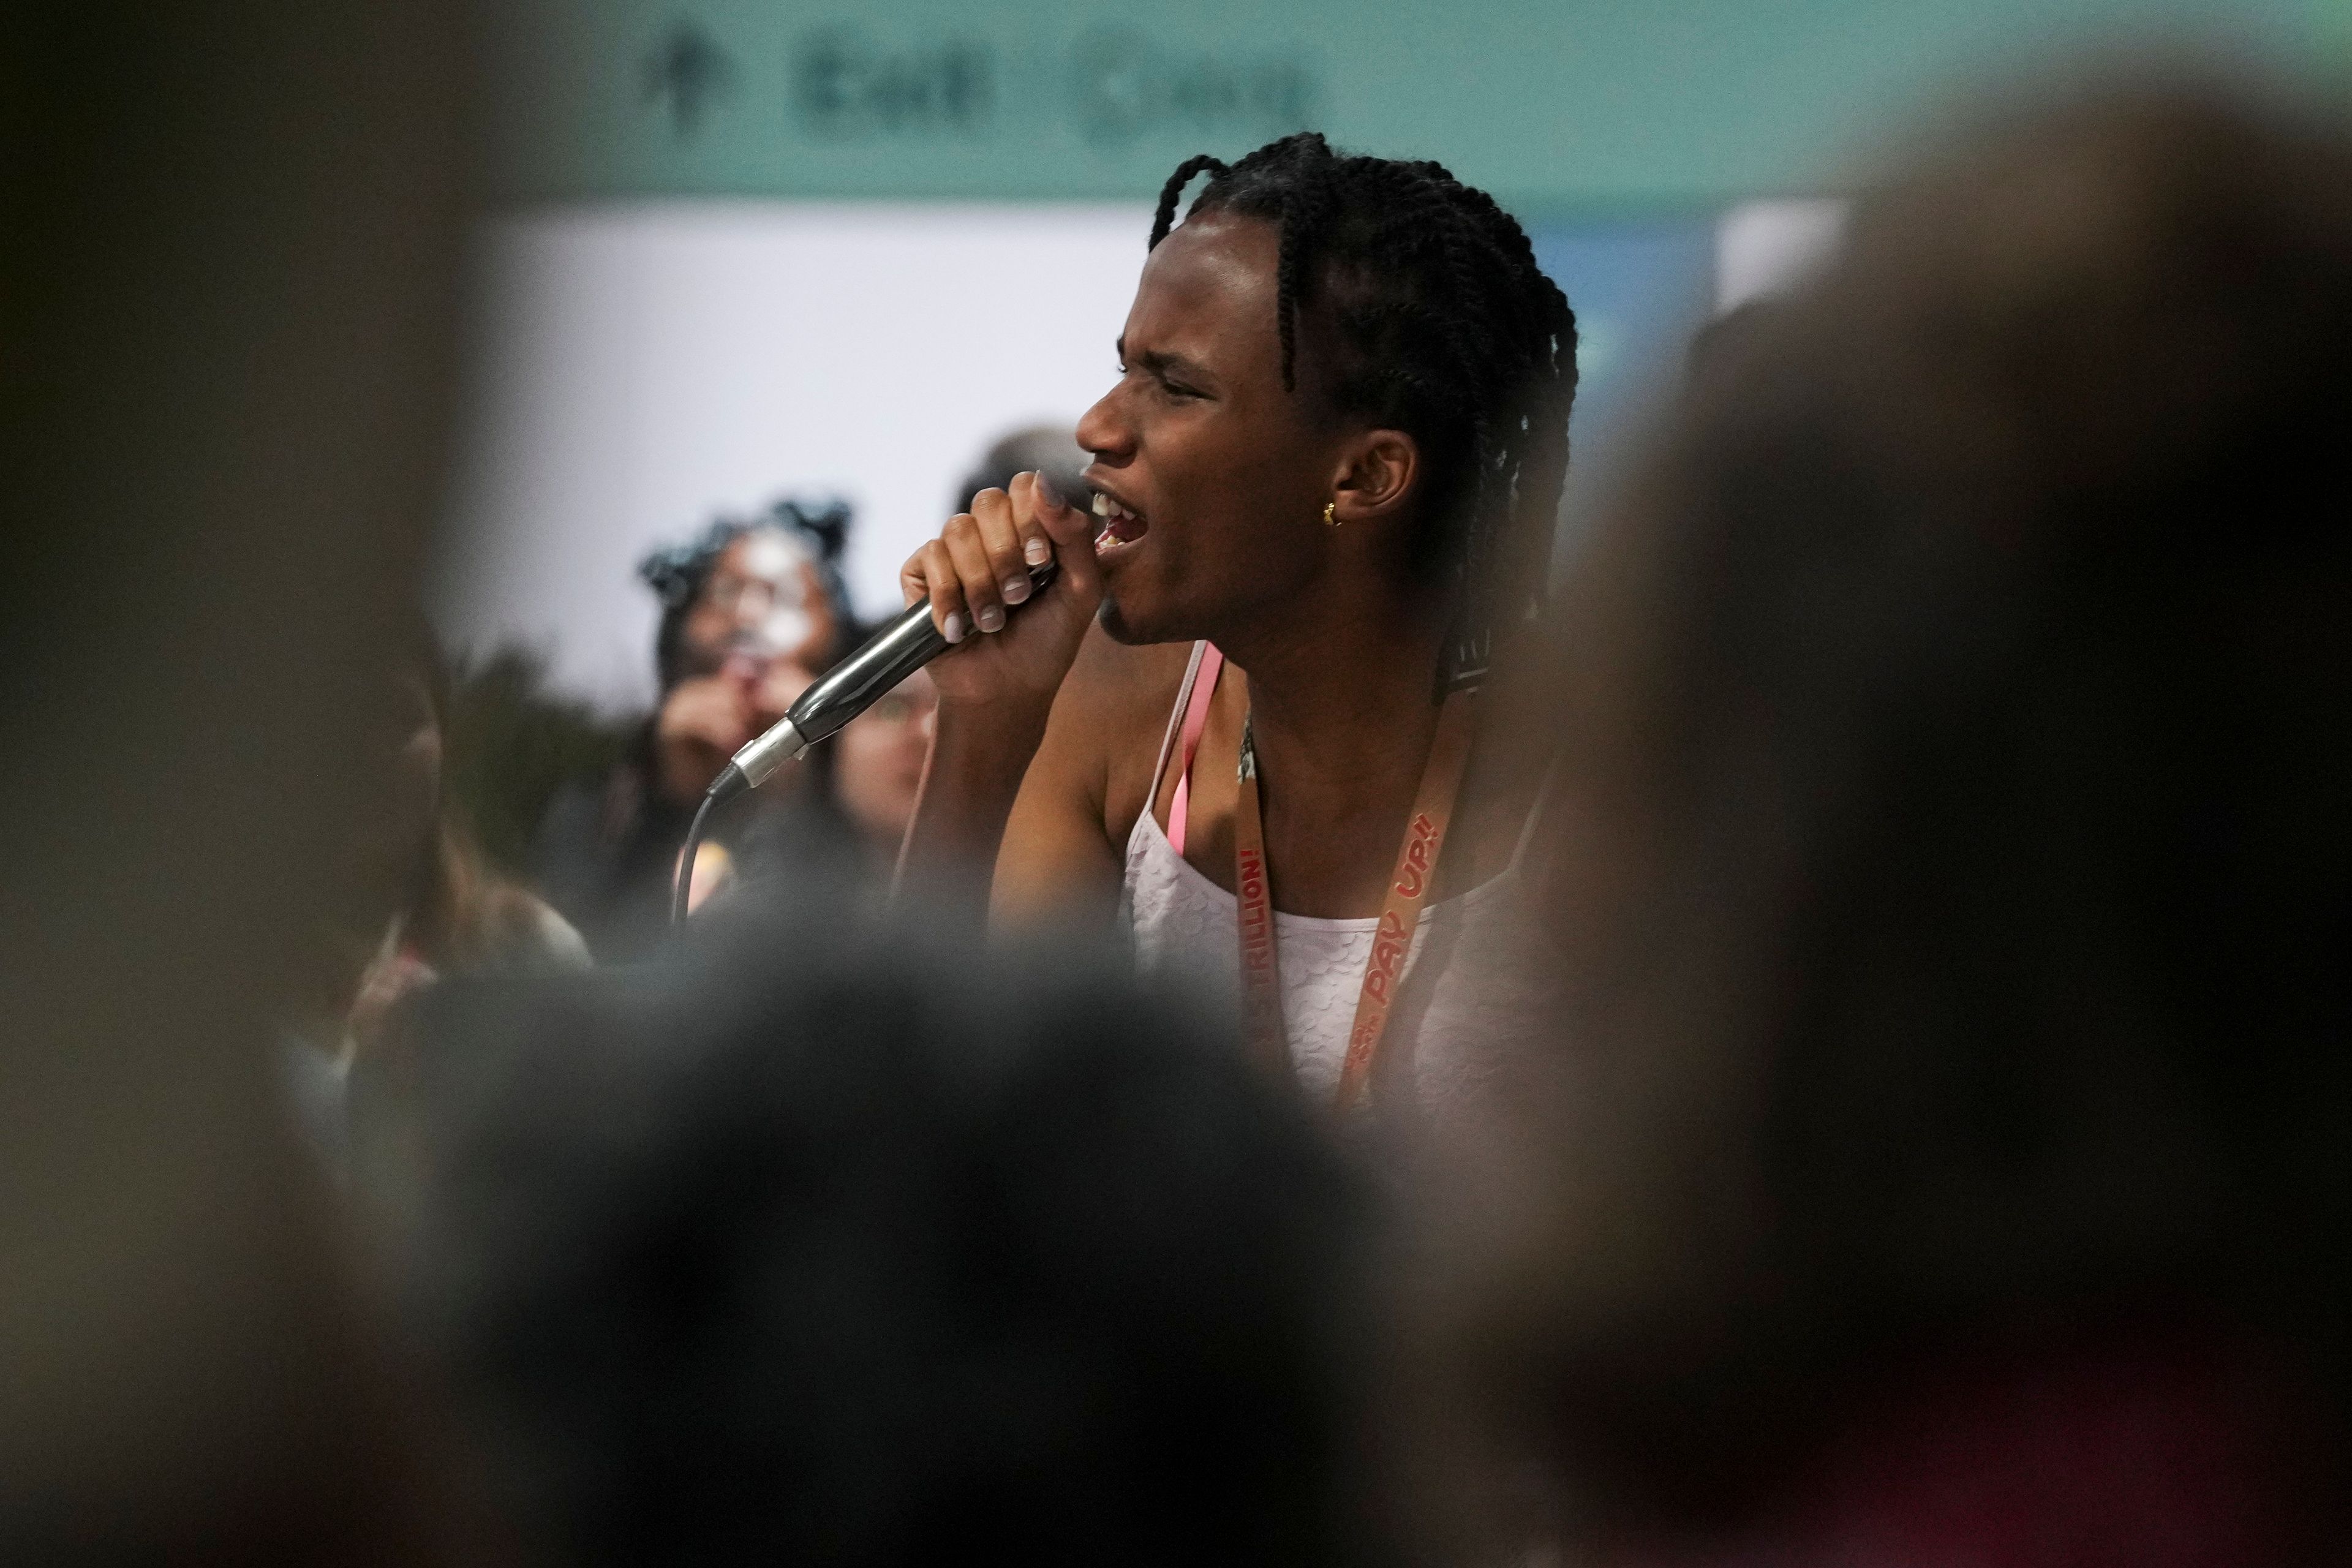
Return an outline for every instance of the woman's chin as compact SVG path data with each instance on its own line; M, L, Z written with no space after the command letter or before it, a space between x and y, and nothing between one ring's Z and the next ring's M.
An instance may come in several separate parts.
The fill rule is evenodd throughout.
M1158 639L1139 632L1136 622L1129 616L1115 595L1106 593L1097 612L1097 620L1107 635L1118 643L1130 646L1145 644Z
M1106 634L1121 645L1137 646L1191 639L1152 595L1146 593L1107 590L1097 616Z
M1201 617L1186 606L1187 594L1170 581L1161 561L1143 552L1148 541L1139 540L1119 546L1116 552L1099 552L1097 559L1104 563L1103 597L1097 619L1114 641L1131 646L1193 640Z

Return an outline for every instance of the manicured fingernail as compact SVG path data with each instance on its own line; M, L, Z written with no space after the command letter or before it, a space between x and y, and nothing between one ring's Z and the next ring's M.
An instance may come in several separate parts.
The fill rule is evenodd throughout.
M1025 601L1031 591L1031 584L1025 575L1008 576L1000 586L1006 604L1016 605Z
M1045 471L1037 470L1032 475L1035 494L1047 504L1059 508L1062 504L1057 488Z
M1033 537L1025 544L1024 553L1025 562L1032 566L1044 564L1052 558L1052 548L1050 542L1045 539Z
M950 612L941 624L942 634L946 641L951 645L960 642L965 634L965 621L961 612Z
M975 611L975 621L980 630L984 633L994 633L1002 628L1005 620L1004 613L1001 606L989 605Z

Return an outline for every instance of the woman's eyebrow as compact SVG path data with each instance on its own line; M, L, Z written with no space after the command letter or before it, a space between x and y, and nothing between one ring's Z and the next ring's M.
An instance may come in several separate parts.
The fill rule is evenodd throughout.
M1136 356L1135 363L1156 375L1165 377L1171 376L1189 383L1206 382L1209 378L1205 368L1184 355L1159 351L1146 351Z
M1122 365L1143 369L1163 378L1172 375L1187 382L1207 383L1213 379L1204 366L1182 354L1157 350L1145 350L1136 353L1131 359L1126 340L1123 335L1115 342L1118 359Z

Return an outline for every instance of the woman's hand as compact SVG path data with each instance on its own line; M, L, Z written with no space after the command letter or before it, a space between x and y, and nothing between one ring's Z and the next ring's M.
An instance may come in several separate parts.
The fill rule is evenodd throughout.
M1064 502L1037 473L1017 475L1007 490L987 489L905 563L900 577L907 605L929 600L933 622L953 647L929 667L943 708L982 709L1007 704L1034 709L1050 706L1101 600L1101 583L1093 551L1096 520ZM1030 567L1057 560L1060 574L1031 603Z
M665 699L655 723L655 747L659 789L675 805L694 805L733 754L758 731L748 684L733 675L722 673L682 679Z

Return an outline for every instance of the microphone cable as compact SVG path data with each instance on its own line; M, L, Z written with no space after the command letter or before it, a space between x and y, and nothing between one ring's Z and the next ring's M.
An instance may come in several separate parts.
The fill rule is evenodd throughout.
M706 793L694 814L674 872L669 922L674 926L684 923L688 914L694 865L709 814L721 798L715 788Z

